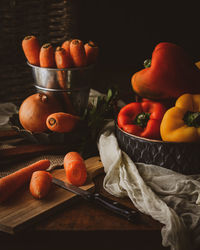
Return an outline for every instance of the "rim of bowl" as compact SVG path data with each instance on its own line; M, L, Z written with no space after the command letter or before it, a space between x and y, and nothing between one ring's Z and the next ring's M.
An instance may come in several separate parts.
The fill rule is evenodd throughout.
M120 128L119 127L117 123L115 123L116 128L122 133L125 134L130 137L133 138L144 141L156 143L169 144L174 144L179 145L183 144L188 145L200 145L200 142L176 142L166 141L151 139L146 138L138 136L131 134L130 134L126 132Z

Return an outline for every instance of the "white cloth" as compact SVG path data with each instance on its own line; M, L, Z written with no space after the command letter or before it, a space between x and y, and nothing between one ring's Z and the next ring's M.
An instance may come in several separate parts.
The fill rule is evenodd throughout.
M106 129L100 136L98 143L99 151L106 175L104 179L104 188L110 193L115 196L120 197L128 196L139 211L150 216L164 225L161 230L162 240L163 247L171 246L171 250L200 250L200 244L200 176L186 176L158 166L139 163L134 163L125 152L121 151L114 133L111 129Z

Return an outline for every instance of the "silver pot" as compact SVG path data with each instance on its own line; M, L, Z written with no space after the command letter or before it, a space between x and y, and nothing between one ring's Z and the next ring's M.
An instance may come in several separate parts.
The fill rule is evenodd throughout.
M34 80L34 85L36 88L37 92L42 92L48 94L53 95L61 102L63 106L65 111L69 111L67 109L69 102L66 103L66 96L70 102L73 107L74 111L77 115L82 115L88 103L89 93L92 82L94 78L94 64L86 67L78 68L59 69L55 68L44 68L32 65L29 62L28 65L32 68L32 72Z

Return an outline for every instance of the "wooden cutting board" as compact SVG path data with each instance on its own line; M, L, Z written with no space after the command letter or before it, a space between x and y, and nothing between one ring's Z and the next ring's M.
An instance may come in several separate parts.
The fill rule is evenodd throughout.
M75 200L80 198L79 196L72 193L59 187L52 183L52 187L47 197L41 200L34 199L29 191L28 185L20 189L11 197L6 201L0 204L0 230L11 234L21 230L35 222L39 221L41 219L46 217L62 208L70 205ZM85 161L88 173L88 177L85 185L80 188L87 190L94 191L94 187L93 178L98 175L104 172L102 164L99 156L90 158ZM65 173L63 168L61 169L56 169L51 172L54 177L61 179L65 181Z

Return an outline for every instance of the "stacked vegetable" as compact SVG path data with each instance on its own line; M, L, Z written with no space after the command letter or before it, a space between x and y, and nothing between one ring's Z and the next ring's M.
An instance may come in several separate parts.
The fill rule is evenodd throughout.
M58 69L77 67L83 67L92 64L96 63L98 57L99 49L97 45L92 41L90 41L84 44L80 39L75 39L67 40L60 46L59 46L54 50L53 46L49 43L45 43L41 47L38 40L36 36L30 35L32 36L27 36L23 39L22 43L22 47L25 55L29 63L33 65L48 68L60 68Z
M47 131L52 131L60 133L71 132L76 126L80 119L76 114L67 92L62 92L62 96L64 99L65 108L59 103L54 96L41 93L34 94L26 98L21 105L19 111L19 119L21 124L25 129L35 133L39 133ZM46 43L40 46L38 39L34 35L24 37L22 43L22 47L25 55L29 63L35 66L46 68L56 68L60 69L79 68L85 67L96 63L98 58L99 50L98 46L92 41L90 41L84 44L80 39L73 39L64 41L61 46L58 46L54 49L50 43ZM62 74L62 71L58 71L59 82L61 89L65 89L65 80Z
M121 109L118 115L118 126L128 133L139 136L152 139L162 139L163 141L186 142L200 142L200 71L197 64L195 65L185 51L177 45L172 43L163 42L158 44L155 48L152 54L152 58L144 63L145 68L134 74L131 80L132 87L137 96L143 99L141 102L130 103Z

